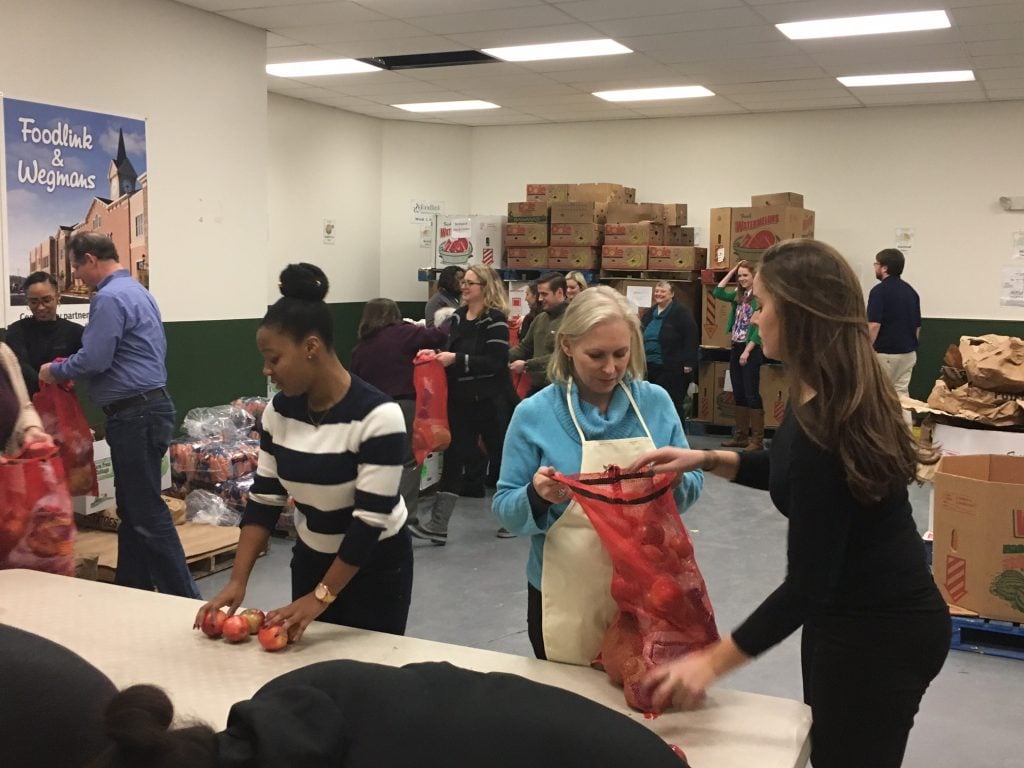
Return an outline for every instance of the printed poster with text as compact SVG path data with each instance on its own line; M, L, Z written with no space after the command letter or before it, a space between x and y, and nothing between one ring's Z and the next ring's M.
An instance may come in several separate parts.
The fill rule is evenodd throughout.
M2 102L4 194L5 212L4 240L6 292L4 326L29 315L23 283L27 276L41 270L56 278L60 300L59 315L78 322L87 323L89 310L89 288L75 278L68 242L76 232L101 232L113 238L121 265L145 286L149 285L147 174L145 121L139 119L6 98Z

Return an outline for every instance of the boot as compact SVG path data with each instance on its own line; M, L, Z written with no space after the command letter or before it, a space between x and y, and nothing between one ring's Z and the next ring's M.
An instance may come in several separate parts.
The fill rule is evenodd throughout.
M447 539L448 524L458 498L457 494L446 492L439 492L435 494L429 520L425 523L419 522L409 524L409 530L411 535L417 538L431 541L434 545L445 546Z
M750 409L750 440L748 444L744 449L746 451L764 450L764 409Z
M735 421L736 425L734 437L730 440L721 443L722 447L739 448L745 448L748 444L748 436L750 420L750 409L744 406L735 406Z

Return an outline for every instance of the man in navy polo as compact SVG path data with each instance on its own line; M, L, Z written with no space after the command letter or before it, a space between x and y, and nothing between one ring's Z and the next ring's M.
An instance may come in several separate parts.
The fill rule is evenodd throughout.
M186 564L184 552L168 509L160 494L161 463L175 428L175 408L166 388L166 340L158 306L150 293L119 264L117 251L110 237L96 232L78 232L69 241L74 276L96 291L91 303L90 320L82 336L82 348L63 362L42 365L39 378L46 383L69 379L87 379L90 398L106 414L106 434L114 470L117 511L122 523L118 529L118 555L115 584L194 598L201 596Z
M921 321L920 300L916 291L902 279L906 259L902 252L894 247L879 251L874 262L875 274L880 283L870 291L867 308L870 336L881 366L900 396L908 396L912 371L916 363ZM909 412L904 410L904 418L909 424L911 420Z

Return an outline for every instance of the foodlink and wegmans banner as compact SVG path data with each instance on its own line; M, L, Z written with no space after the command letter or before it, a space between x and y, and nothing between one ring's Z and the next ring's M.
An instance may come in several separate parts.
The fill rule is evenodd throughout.
M148 288L150 271L145 121L137 119L3 97L1 146L3 154L2 215L0 222L4 278L3 323L5 327L29 314L22 283L34 271L48 272L57 280L60 299L59 315L84 324L89 317L89 290L74 276L68 242L77 231L96 231L109 235L115 244L123 267Z

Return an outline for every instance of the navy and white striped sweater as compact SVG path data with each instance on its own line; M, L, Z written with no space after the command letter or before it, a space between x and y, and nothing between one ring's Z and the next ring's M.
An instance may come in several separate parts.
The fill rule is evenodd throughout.
M325 553L337 553L344 562L358 566L365 563L379 539L396 535L406 521L407 511L398 491L403 462L409 446L401 408L386 395L354 375L348 394L313 424L305 395L289 397L279 392L263 414L258 466L242 523L273 528L289 495L296 504L295 526L298 537L312 549Z

